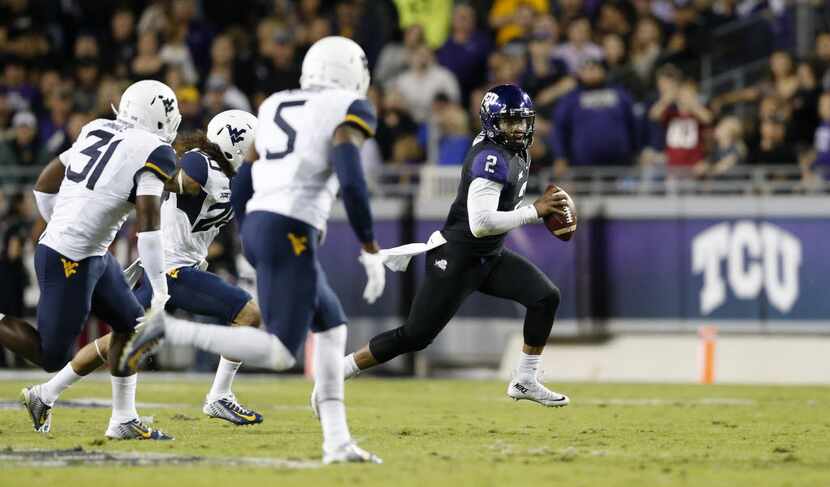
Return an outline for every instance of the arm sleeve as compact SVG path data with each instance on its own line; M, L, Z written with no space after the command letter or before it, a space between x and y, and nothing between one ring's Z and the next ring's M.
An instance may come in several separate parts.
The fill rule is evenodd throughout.
M168 292L164 264L164 250L161 230L138 233L138 250L141 261L152 287L154 296L166 296ZM161 196L164 189L164 183L157 177L149 172L143 172L138 177L136 195Z
M240 230L244 221L247 203L253 195L252 174L252 164L248 163L243 163L239 168L237 174L231 181L231 202L237 222L238 227Z
M374 108L368 100L364 99L355 99L350 105L347 110L345 117L344 122L355 126L364 132L367 137L374 137L377 126L377 117Z
M33 192L39 212L45 221L49 223L54 210L57 194L51 194L33 190Z
M137 245L139 254L145 274L150 282L154 297L168 296L168 288L165 274L164 263L164 249L161 229L156 231L143 232L137 233L138 240Z
M207 166L208 162L202 155L197 152L187 152L182 158L179 163L180 168L184 171L184 173L203 187L207 184L208 172Z
M331 150L331 161L341 186L343 202L351 225L359 241L365 243L374 241L372 218L369 202L369 195L361 164L359 148L355 145L350 143L340 143Z
M477 178L472 181L468 189L467 206L471 233L478 239L486 236L503 234L522 225L536 222L539 218L534 205L523 206L511 211L498 211L499 200L503 184L483 178Z

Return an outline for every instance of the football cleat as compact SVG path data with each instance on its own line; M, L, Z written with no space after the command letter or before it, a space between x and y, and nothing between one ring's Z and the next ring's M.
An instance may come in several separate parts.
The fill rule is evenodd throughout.
M323 461L324 464L347 463L365 463L382 464L383 460L377 456L361 448L352 440L331 451L324 450Z
M123 423L110 423L110 424L105 434L107 438L121 440L173 440L174 438L157 429L150 428L138 419L134 419Z
M143 360L158 349L164 337L165 331L164 316L163 311L156 310L152 308L147 312L139 325L135 328L135 332L132 337L128 340L123 349L118 364L117 371L122 374L126 375L131 374L137 371Z
M239 404L232 393L217 400L210 402L206 402L203 408L203 412L211 418L216 418L225 420L239 426L251 425L261 423L263 419L262 415Z
M22 389L21 394L21 400L22 404L29 414L33 424L35 431L43 433L50 432L52 407L45 403L40 396L40 386L36 385Z
M521 400L529 400L548 407L562 407L568 405L570 401L568 397L562 394L557 393L548 389L536 379L529 381L521 381L514 378L509 384L507 390L507 395L516 401Z

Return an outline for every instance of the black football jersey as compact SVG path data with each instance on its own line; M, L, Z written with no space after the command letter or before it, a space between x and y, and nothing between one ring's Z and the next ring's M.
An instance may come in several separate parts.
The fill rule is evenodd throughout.
M457 242L465 244L473 254L484 256L497 254L501 249L506 234L494 235L477 238L471 233L467 205L468 192L471 182L477 178L483 178L503 184L497 211L511 211L518 207L522 200L526 189L530 164L530 157L527 151L515 152L484 138L480 135L474 142L465 159L456 198L452 205L444 226L441 232L449 242Z

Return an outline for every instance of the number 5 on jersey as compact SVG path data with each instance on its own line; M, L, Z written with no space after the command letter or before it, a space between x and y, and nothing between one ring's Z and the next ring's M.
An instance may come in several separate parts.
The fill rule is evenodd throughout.
M280 103L277 107L274 118L274 123L286 134L287 138L286 149L276 152L266 151L266 159L271 160L280 159L293 152L297 134L296 130L286 121L282 114L283 110L294 107L299 107L305 105L306 100L296 100L292 101L287 101Z

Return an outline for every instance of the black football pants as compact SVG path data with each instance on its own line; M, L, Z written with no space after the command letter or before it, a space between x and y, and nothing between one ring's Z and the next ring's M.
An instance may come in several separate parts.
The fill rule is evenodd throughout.
M414 299L408 318L403 326L380 334L371 339L369 345L371 353L380 364L401 354L421 350L428 346L454 315L464 300L474 291L518 302L527 308L523 331L525 344L532 346L543 346L549 336L560 300L560 292L545 274L525 258L508 249L503 249L499 255L484 257L472 255L463 244L450 242L428 252L426 256L426 276Z

